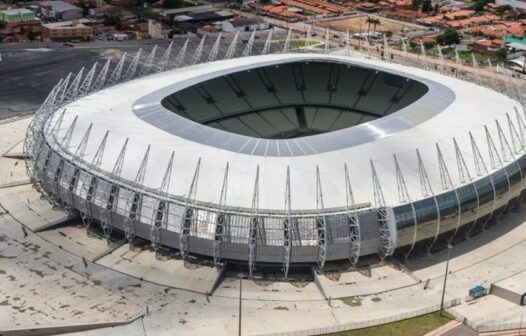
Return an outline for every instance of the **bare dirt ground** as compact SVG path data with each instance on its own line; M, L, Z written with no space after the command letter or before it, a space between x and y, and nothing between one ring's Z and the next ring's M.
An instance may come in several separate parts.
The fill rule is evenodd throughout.
M345 31L348 29L352 33L366 32L369 26L367 22L368 16L359 16L350 18L319 22L318 25L332 29L341 31ZM369 16L378 20L381 22L376 25L376 31L381 32L385 32L390 31L394 34L401 34L403 33L421 31L418 27L389 19L376 16ZM373 25L371 24L369 28L373 31Z

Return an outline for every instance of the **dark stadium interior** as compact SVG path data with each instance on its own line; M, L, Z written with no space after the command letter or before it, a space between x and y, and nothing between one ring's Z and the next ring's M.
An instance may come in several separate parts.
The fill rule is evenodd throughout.
M417 81L397 75L365 68L332 62L316 61L312 62L294 62L273 66L269 66L238 72L208 80L181 90L163 99L162 106L188 119L217 129L248 136L269 139L287 139L324 133L350 127L383 117L411 104L423 96L428 90L427 86Z

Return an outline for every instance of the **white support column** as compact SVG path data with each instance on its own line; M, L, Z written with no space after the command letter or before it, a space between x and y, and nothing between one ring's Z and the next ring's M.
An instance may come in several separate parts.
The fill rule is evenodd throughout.
M346 189L346 212L348 221L349 229L349 260L352 267L356 266L360 256L361 248L361 235L360 224L351 184L348 171L347 164L344 164L345 179Z
M159 46L155 45L154 46L148 55L141 69L140 73L143 77L144 76L151 74L155 69L155 58L158 47Z
M103 206L100 214L102 227L106 238L109 244L111 235L113 228L113 216L114 208L116 201L118 202L119 195L120 189L119 185L115 184L114 181L119 178L121 173L129 139L127 137L115 164L105 189L103 195Z
M408 259L416 243L418 227L417 226L417 220L415 208L413 203L409 195L403 174L399 165L397 158L395 154L393 154L394 164L395 162L395 168L399 198L400 203L410 203L413 215L413 222L414 226L413 237L412 243L409 249L405 254L405 259Z
M284 46L282 53L288 53L290 50L290 43L292 36L292 28L289 28L286 38Z
M458 210L457 219L457 224L453 233L448 240L448 244L452 244L453 240L457 233L460 226L462 215L461 207L458 192L453 183L450 174L438 143L435 143L436 147L442 186L446 190L453 190L457 204L457 212Z
M187 48L188 50L189 39L186 39L185 43L184 44L180 50L176 58L175 67L180 67L184 64L186 56Z
M225 170L224 176L219 202L219 207L216 221L215 225L214 248L214 263L218 271L222 269L221 250L221 245L224 238L225 228L228 224L227 222L228 220L226 213L226 203L228 184L229 163L227 162Z
M206 39L206 35L203 35L203 36L199 44L194 52L194 54L192 60L192 64L196 64L200 62L201 56L203 51L205 39Z
M477 175L480 176L489 176L493 191L493 196L492 207L491 211L483 225L482 228L484 230L489 220L492 216L494 212L495 208L496 198L496 188L492 176L488 170L486 165L482 158L482 156L474 138L470 132L469 132L474 161Z
M325 216L325 212L323 200L323 195L319 169L316 165L316 208L317 210L316 223L318 238L318 253L317 264L320 271L323 270L325 263L326 259L327 247L327 230Z
M182 259L185 260L188 254L188 238L189 238L192 221L194 220L194 213L195 209L196 199L197 186L200 168L201 162L201 158L199 158L196 167L193 178L191 183L190 188L186 201L185 210L181 220L182 220L180 232L179 237L179 247Z
M91 93L92 92L97 91L105 87L108 73L110 64L111 62L111 58L108 58L108 59L103 67L97 76L94 83L93 84Z
M173 39L169 44L167 48L164 52L157 66L157 71L160 72L165 71L167 68L170 62L171 55L173 46Z
M209 55L208 60L209 62L214 61L216 60L220 45L222 36L222 35L221 31L218 35L214 44Z
M475 218L469 230L467 232L466 237L468 240L472 231L475 227L479 216L480 208L480 201L478 189L475 184L468 169L461 151L455 138L453 136L453 140L455 151L458 171L461 185L467 182L471 184L474 189L477 203Z
M142 52L142 48L140 49L139 49L132 61L129 65L123 77L125 81L126 80L130 80L135 78L137 73L138 64L139 64Z
M68 186L68 201L65 205L65 209L69 212L73 211L74 207L74 192L77 188L79 181L80 173L80 169L78 165L75 165L72 173L69 177ZM72 158L77 162L83 162L92 127L94 123L91 123L87 129L76 150Z
M256 262L257 243L257 239L260 221L261 219L258 214L259 204L259 164L256 169L256 173L254 187L252 206L253 217L250 220L250 227L248 243L249 247L249 256L248 260L249 272L249 276L252 277Z
M441 222L441 218L440 211L437 199L433 192L425 166L421 157L418 149L416 149L417 159L420 179L421 189L423 197L427 197L432 196L435 205L437 216L437 225L434 237L427 249L429 255L431 254L432 248L436 241L438 237L440 230Z
M250 56L252 51L253 44L255 39L256 30L254 30L251 35L244 50L242 55L243 57Z
M109 79L108 84L109 85L115 85L120 82L122 75L124 65L126 58L127 53L124 53L120 59L118 63L114 69Z
M236 33L230 44L228 49L225 55L225 59L230 59L234 57L236 51L239 34L239 32L236 32Z
M273 29L270 29L265 43L262 51L261 54L264 55L268 54L270 51L270 49L272 41L272 37Z
M152 219L153 225L150 232L152 248L157 252L161 245L161 233L160 229L164 226L164 230L167 228L170 204L170 203L162 199L158 199L155 206ZM173 150L167 167L159 190L161 196L165 196L168 194L169 190L173 166L174 156Z
M88 231L91 225L93 216L93 210L92 206L96 191L98 187L98 178L94 175L86 173L82 180L81 199L79 208L82 220L87 231ZM101 164L109 132L107 130L93 158L91 166L95 168L99 168Z
M492 169L503 169L504 173L505 173L508 185L508 191L505 206L506 207L510 199L511 191L511 185L508 172L504 167L503 163L499 155L494 142L488 129L487 126L484 126L488 148L490 156L491 165ZM503 212L502 211L497 219L497 223L501 217ZM500 133L499 136L500 138Z
M284 277L287 278L290 266L291 251L292 245L292 228L291 205L291 201L290 178L290 169L287 165L286 177L285 196L285 203L283 227L283 267Z
M85 96L90 93L91 87L92 89L94 74L95 74L98 63L96 61L86 76L79 88L78 93L78 97L82 97Z
M143 195L140 189L143 185L146 172L149 155L151 147L149 144L141 163L134 181L132 185L131 195L128 196L128 198L125 210L127 215L124 224L124 230L125 236L129 243L132 244L135 238L135 234L136 224L141 215L143 200Z
M386 206L384 197L380 182L378 177L372 160L370 160L371 171L372 177L374 196L374 203L378 217L378 223L380 235L380 247L378 253L380 258L383 260L387 257L392 255L394 251L395 245L389 228L388 223L387 213L385 208Z

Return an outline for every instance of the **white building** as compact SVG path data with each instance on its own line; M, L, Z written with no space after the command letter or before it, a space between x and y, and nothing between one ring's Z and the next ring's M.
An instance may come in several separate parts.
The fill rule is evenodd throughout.
M249 19L243 18L238 18L233 20L225 21L221 22L221 27L222 31L227 32L240 32L258 30L264 30L269 29L270 25L262 19L258 18Z
M509 5L515 8L521 9L525 9L526 11L526 0L496 0L496 4L499 6L505 5Z
M79 19L83 17L83 10L76 6L70 4L63 1L42 1L37 4L39 5L41 14L45 18L67 21L72 20Z
M148 20L148 33L152 39L163 39L168 38L168 37L170 30L165 27L161 22L153 20Z

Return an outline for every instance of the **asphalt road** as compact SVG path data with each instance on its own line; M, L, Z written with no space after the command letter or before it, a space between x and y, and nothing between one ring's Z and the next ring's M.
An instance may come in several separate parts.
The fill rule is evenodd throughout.
M65 52L61 51L27 51L22 49L18 51L2 52L2 60L0 64L0 119L16 116L26 115L34 112L45 98L53 86L70 72L78 72L82 66L89 67L96 61L104 60L99 53L86 50L78 50Z
M161 56L170 41L166 40L148 40L142 41L80 43L72 47L67 47L60 44L40 44L36 43L26 44L0 44L0 52L2 56L0 63L0 120L17 116L23 116L33 113L37 109L56 83L70 72L76 73L83 67L90 69L96 60L101 65L110 57L117 59L124 51L133 56L142 47L144 59L155 44L159 46L157 57ZM209 37L204 45L202 60L207 58L215 41L215 37ZM187 54L186 61L191 61L193 53L199 42L199 38L193 38L190 43ZM263 48L265 34L254 42L253 53L258 54ZM230 37L223 39L221 50L218 54L218 58L222 58L230 42ZM177 54L179 47L184 43L184 39L174 40L175 44L172 54L172 59ZM240 55L246 45L240 40L237 46L236 55ZM282 48L280 42L271 47L271 52ZM130 61L131 57L126 59Z

